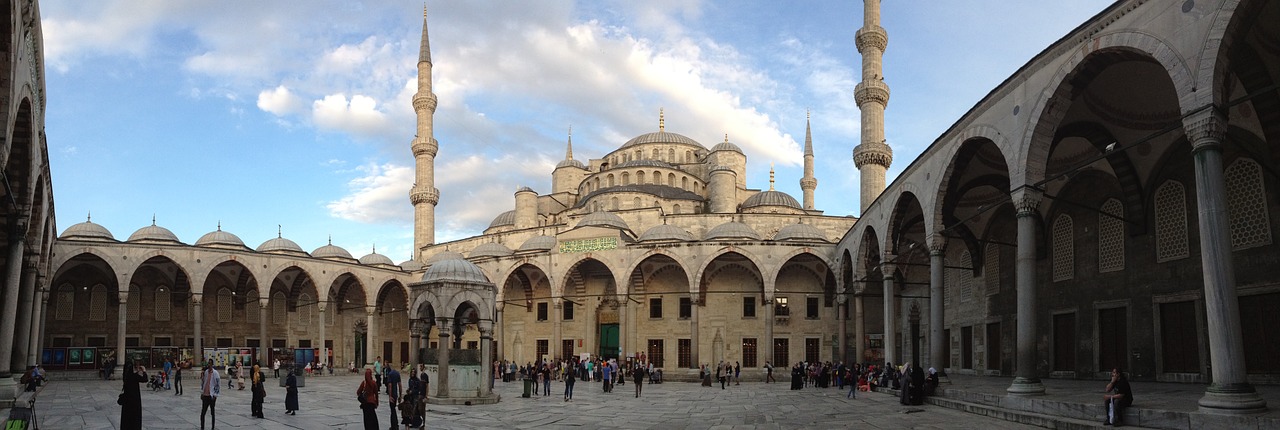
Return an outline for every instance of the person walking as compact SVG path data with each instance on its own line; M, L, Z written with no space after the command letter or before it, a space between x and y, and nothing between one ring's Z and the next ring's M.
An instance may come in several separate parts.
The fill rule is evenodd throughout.
M726 377L727 379L726 370L726 364L723 362L719 362L716 367L716 377L721 386L722 390L725 389Z
M266 396L263 378L259 365L255 364L252 369L251 376L251 390L252 394L251 407L251 416L258 418L265 418L263 411L263 404Z
M166 358L163 364L163 372L165 383L165 390L172 390L172 380L174 363L171 357Z
M142 429L142 405L140 395L140 384L145 383L148 378L141 366L136 364L131 360L126 360L122 376L123 390L117 402L121 407L120 423L122 429Z
M245 370L242 362L238 361L236 363L236 372L237 376L236 380L237 382L238 390L242 391L245 387Z
M279 372L281 364L281 361L277 358L276 358L273 363L273 372L274 378L279 378L280 376Z
M602 379L603 385L603 391L607 393L611 392L612 386L611 387L613 368L606 363L602 363L598 366L601 370Z
M735 381L734 385L740 385L740 381L741 365L739 361L735 361L734 372L734 381Z
M176 363L174 371L174 377L173 384L175 392L174 396L175 395L182 395L182 375L184 368L187 363L185 361Z
M776 382L773 376L773 367L770 361L766 361L765 370L766 368L766 378L765 382L767 383Z
M399 420L397 416L397 407L399 403L401 392L401 376L399 372L390 366L384 368L386 373L383 379L386 387L386 391L388 398L388 404L390 411L390 428L393 430L397 427Z
M220 394L220 375L213 367L211 362L206 361L202 372L201 381L201 402L202 402L200 419L201 423L201 429L205 429L205 411L209 412L210 417L211 429L216 427L216 402L217 398Z
M575 360L571 360L570 365L566 367L564 379L565 379L565 390L564 399L566 403L572 400L573 390L576 379L577 379L578 365Z
M381 361L381 356L377 356L374 363L373 367L375 382L378 386L382 385L383 368L383 364Z
M372 369L366 369L364 378L357 390L356 395L359 400L363 415L364 430L379 430L379 424L376 414L379 386L374 379Z
M635 387L635 397L638 398L641 396L641 393L646 370L645 366L641 364L636 364L632 371L632 376Z
M288 371L285 379L286 393L285 400L286 414L292 415L296 415L296 412L299 408L299 404L297 384L297 378L294 371Z

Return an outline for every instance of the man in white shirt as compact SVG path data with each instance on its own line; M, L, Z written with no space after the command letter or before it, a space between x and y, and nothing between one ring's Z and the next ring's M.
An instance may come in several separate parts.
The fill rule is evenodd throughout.
M274 377L278 378L280 377L279 370L281 365L281 361L277 358L274 362L272 368L274 372Z
M210 416L210 429L216 427L216 413L215 409L217 397L220 395L220 376L210 362L206 361L204 368L201 374L201 400L202 402L200 420L202 430L205 428L205 412L208 411Z

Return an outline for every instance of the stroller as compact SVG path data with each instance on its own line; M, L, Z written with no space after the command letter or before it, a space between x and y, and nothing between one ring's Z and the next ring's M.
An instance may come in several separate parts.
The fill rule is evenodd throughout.
M150 378L146 385L154 391L159 391L164 389L164 383L161 372L155 372Z

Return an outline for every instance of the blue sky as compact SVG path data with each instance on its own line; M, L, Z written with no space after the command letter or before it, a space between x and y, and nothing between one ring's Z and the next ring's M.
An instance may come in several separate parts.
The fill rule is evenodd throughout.
M254 247L277 235L277 228L308 252L331 240L359 258L374 248L398 262L411 257L412 210L407 197L414 167L408 145L416 130L410 99L414 92L422 10L421 2L350 1L254 2L136 0L74 1L42 1L48 100L46 124L59 230L84 220L88 212L122 241L154 218L188 244L220 225ZM712 146L727 135L748 153L748 186L767 190L769 163L777 164L777 188L798 197L806 110L811 110L817 169L816 206L830 215L858 215L858 177L850 158L861 124L853 95L862 67L852 38L862 23L861 1L802 2L661 0L644 2L496 1L428 2L435 89L438 98L436 183L442 195L436 214L437 242L478 235L498 213L513 208L514 190L523 185L548 193L552 168L563 156L567 131L572 125L575 159L597 158L637 135L656 130L659 107L666 111L666 128ZM977 1L884 2L881 20L889 35L884 74L892 92L886 115L886 137L896 154L890 180L971 106L1040 51L1107 6L1108 1Z

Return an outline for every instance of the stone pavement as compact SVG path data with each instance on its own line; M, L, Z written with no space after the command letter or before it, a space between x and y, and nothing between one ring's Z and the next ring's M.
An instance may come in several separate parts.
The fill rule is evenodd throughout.
M616 387L612 393L603 393L599 383L577 382L573 402L563 402L563 383L552 383L552 395L521 399L521 383L495 383L503 400L496 405L480 406L428 405L428 429L522 429L537 428L644 429L794 429L798 428L967 429L997 430L1030 428L1028 426L930 405L910 407L899 406L895 397L880 393L859 393L858 399L846 400L845 393L832 388L791 391L788 384L745 383L725 389L701 387L698 383L671 382L644 386L641 398L636 400L632 383ZM223 390L217 405L217 428L278 429L361 429L361 413L353 396L360 378L353 375L308 378L300 391L301 409L295 417L283 414L284 389L269 382L264 419L251 418L249 412L250 391ZM119 380L59 381L55 376L39 395L36 409L41 429L117 429L120 411L115 401L121 385ZM175 397L171 391L143 391L144 427L158 429L190 429L199 427L198 381L186 381L184 395ZM384 405L379 412L382 428L389 427L388 412Z

